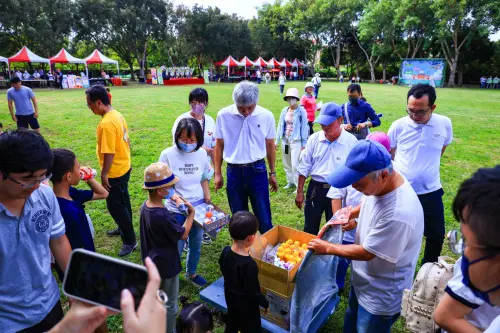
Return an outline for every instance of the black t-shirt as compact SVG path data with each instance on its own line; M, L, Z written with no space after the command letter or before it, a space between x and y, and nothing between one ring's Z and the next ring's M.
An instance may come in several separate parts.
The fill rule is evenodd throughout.
M230 245L224 248L219 260L220 269L224 277L224 285L226 300L228 307L243 308L257 308L258 312L258 306L265 308L269 308L269 302L261 292L258 277L258 267L254 260L249 256L242 256L232 251Z
M166 208L148 208L144 202L141 208L140 225L141 254L143 262L148 255L151 258L157 267L162 279L174 277L181 272L181 266L180 257L177 244L186 229L177 223L172 213Z

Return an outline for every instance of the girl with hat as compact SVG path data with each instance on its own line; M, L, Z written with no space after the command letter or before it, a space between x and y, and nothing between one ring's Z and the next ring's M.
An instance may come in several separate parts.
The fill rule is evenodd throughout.
M143 188L149 192L148 200L144 202L141 208L140 221L141 254L144 264L147 257L151 258L158 269L162 282L162 290L169 296L166 303L167 311L167 333L173 333L175 329L175 320L178 309L177 301L179 294L179 274L182 268L178 248L178 243L187 239L193 226L195 210L189 202L185 202L189 214L182 225L178 223L173 213L163 205L163 199L171 200L175 191L173 186L179 183L179 178L173 174L167 164L158 162L147 167L144 173L144 183Z
M303 106L307 113L307 117L309 128L310 126L309 135L314 134L313 124L315 117L315 113L317 110L316 98L313 96L313 92L315 89L314 83L308 82L305 86L305 93L300 100L300 104Z
M180 177L175 187L175 193L195 206L199 203L206 202L210 202L210 195L208 181L213 176L213 170L207 157L207 152L202 147L204 141L202 128L198 120L191 118L184 118L179 121L174 138L175 145L162 151L159 161L167 164L172 171ZM193 283L198 286L203 286L207 283L205 279L196 273L198 263L200 258L203 233L202 227L195 224L191 229L187 240L188 244L188 250L186 262L186 277ZM185 214L174 201L168 200L165 205L173 214L178 224L181 225L187 220ZM179 252L182 253L185 241L181 240L179 243Z
M290 104L284 108L281 112L277 128L276 148L280 140L282 140L282 160L287 179L287 184L284 188L286 189L297 186L297 168L299 161L299 157L307 142L309 135L309 130L306 111L302 106L298 104L299 98L299 93L297 88L291 88L287 90L284 100Z

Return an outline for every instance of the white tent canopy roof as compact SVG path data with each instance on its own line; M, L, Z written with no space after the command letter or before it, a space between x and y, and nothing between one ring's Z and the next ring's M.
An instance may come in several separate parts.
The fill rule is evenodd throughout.
M8 63L8 59L4 57L0 56L0 62L3 62Z

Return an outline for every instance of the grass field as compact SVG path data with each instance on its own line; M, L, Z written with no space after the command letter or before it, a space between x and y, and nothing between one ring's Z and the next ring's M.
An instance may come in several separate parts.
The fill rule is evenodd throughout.
M479 167L492 166L500 162L500 91L490 91L474 89L439 89L436 112L451 117L454 128L454 140L442 159L441 177L445 193L444 199L447 230L458 227L452 216L450 208L452 200L459 184ZM188 110L188 95L193 86L167 87L112 87L114 107L124 115L129 125L132 147L132 161L133 169L129 186L134 214L134 229L139 233L139 209L146 196L141 187L144 169L151 163L157 161L161 151L172 143L171 126L178 115ZM95 129L100 118L87 109L84 90L35 90L39 104L41 131L52 147L67 148L74 151L82 165L89 165L99 169L95 153ZM378 113L384 113L380 130L387 131L393 121L405 115L407 87L363 84L364 95ZM116 227L103 202L86 204L86 209L93 219L96 230L96 247L99 252L116 257L121 245L120 239L106 237L105 231ZM303 212L295 208L292 190L280 190L271 196L271 205L274 225L284 225L299 229L303 229ZM203 247L198 272L211 282L220 277L218 258L222 248L230 242L227 230L223 230L215 242ZM232 103L232 84L210 84L205 86L209 93L210 101L207 112L215 118L221 108ZM278 87L275 83L268 85L260 84L260 105L272 111L277 119L285 103L279 95ZM318 100L342 103L346 100L346 84L332 83L323 83ZM347 297L343 296L340 306L320 332L341 332ZM196 300L199 291L182 277L180 294ZM5 128L15 128L8 111L7 102L0 104L0 120ZM229 212L225 190L212 194L213 201ZM122 321L120 316L108 318L108 324L112 332L122 332ZM277 164L278 180L280 187L286 184L279 151ZM141 263L140 254L138 250L126 259L137 263ZM289 82L285 88L296 87L302 92L303 82ZM404 332L401 320L393 327L393 332ZM214 332L223 332L220 327Z

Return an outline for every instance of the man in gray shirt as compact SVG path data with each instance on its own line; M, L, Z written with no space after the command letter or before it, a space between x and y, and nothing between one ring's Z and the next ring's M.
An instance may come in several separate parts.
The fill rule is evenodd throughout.
M41 131L38 121L38 107L35 95L31 89L22 85L21 79L15 75L10 81L12 87L7 92L8 107L13 121L17 123L18 128L30 128L37 132ZM14 102L16 111L14 115L13 108L13 102Z

